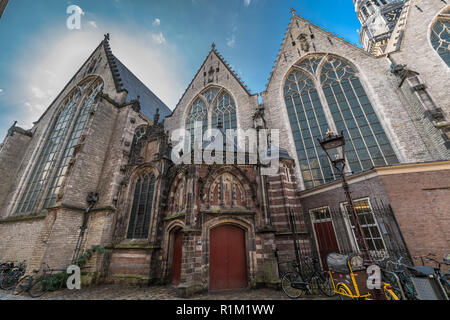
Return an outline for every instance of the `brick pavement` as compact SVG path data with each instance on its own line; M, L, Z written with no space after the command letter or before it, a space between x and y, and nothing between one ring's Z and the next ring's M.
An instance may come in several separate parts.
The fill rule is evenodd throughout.
M144 287L120 285L99 285L86 288L79 290L63 290L55 292L47 293L39 299L44 300L185 300L177 297L173 288L168 286L160 286ZM191 300L289 300L282 291L278 291L270 289L246 290L212 293L207 293L199 295L195 295ZM28 295L14 296L8 292L0 290L0 300L28 300L32 299ZM327 298L315 296L303 298L306 299L315 299L322 300Z

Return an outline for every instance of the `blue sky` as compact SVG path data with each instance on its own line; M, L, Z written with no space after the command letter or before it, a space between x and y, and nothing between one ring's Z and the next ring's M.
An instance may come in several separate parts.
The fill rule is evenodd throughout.
M16 119L23 128L30 128L57 95L103 38L104 33L110 32L112 52L125 64L173 110L176 104L208 53L212 42L216 43L217 48L253 92L258 93L264 90L291 16L290 8L294 7L298 14L357 45L359 23L351 0L83 0L79 1L49 0L36 1L26 0L10 0L0 24L0 141L4 138L7 130ZM70 30L66 28L67 17L66 8L72 4L78 5L83 11L81 30Z

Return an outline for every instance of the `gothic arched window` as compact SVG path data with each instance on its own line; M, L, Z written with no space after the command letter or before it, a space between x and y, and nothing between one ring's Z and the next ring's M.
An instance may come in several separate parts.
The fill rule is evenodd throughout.
M346 147L346 156L352 171L356 173L373 168L375 166L381 166L398 163L398 160L362 85L356 70L346 62L340 59L333 57L328 57L323 66L320 79L326 99L338 132L343 131L347 142Z
M41 201L43 192L47 192L43 208L48 208L54 204L74 151L74 147L80 143L80 139L96 97L103 87L103 81L97 81L93 84L92 80L85 82L81 85L64 100L63 105L57 116L25 186L24 191L20 197L16 209L16 213L29 213L40 208L36 208L37 204ZM84 101L78 109L80 99L88 88L87 95L83 100Z
M448 66L450 67L450 8L438 16L438 20L436 22L433 26L431 32L431 42L433 47Z
M233 98L226 92L224 90L218 97L215 102L213 111L212 116L212 128L217 128L219 121L222 123L223 129L226 132L227 129L237 129L236 108Z
M317 139L323 139L326 135L327 129L336 127L339 132L343 131L346 139L346 155L352 171L356 173L377 166L399 163L397 158L361 83L357 72L351 65L336 57L321 55L313 55L294 65L287 77L284 89L284 96L305 188L309 189L338 178L331 164L319 144ZM320 96L323 92L325 99L321 100ZM327 118L327 114L331 114L331 118Z
M150 223L150 219L152 211L153 199L155 187L155 178L153 174L147 174L139 177L135 185L134 193L127 235L127 239L146 239L148 236Z
M186 120L186 130L190 132L191 140L191 147L194 143L194 125L196 121L202 122L203 137L209 128L217 128L220 121L225 132L228 129L237 129L236 103L229 93L222 89L216 87L212 87L207 89L197 97L189 110ZM208 117L209 112L211 115L211 124L209 124Z
M80 97L80 93L79 90L75 90L64 102L64 104L57 117L41 152L32 171L18 204L16 211L16 213L24 213L33 211L40 195L47 183L51 170L54 166L57 156L62 146L64 138L66 135L71 121L76 110L76 106Z
M208 114L207 107L205 103L201 98L197 98L193 104L187 116L186 123L186 130L190 132L191 146L195 145L194 144L194 134L195 122L202 122L202 134L204 135L208 128Z
M299 162L305 186L308 189L335 179L332 167L326 155L318 143L318 139L323 139L326 135L328 124L312 76L296 67L287 77L284 89L284 96L297 152ZM298 66L313 73L317 70L318 59L315 57L302 62Z
M131 162L133 163L137 163L140 159L141 153L144 143L144 138L146 137L147 133L149 127L146 125L138 127L135 131L135 133L133 138L131 154Z
M44 208L48 208L54 205L58 194L62 185L70 160L73 155L75 147L80 143L82 134L86 125L90 113L96 98L103 88L103 81L97 81L89 90L83 104L82 105L67 143L54 176L45 200Z

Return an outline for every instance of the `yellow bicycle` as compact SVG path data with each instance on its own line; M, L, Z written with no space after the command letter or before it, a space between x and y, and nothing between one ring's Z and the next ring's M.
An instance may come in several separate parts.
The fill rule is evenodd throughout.
M330 278L332 281L334 292L338 294L342 297L350 298L354 300L374 300L367 286L367 275L362 255L360 254L343 255L335 253L330 253L327 258L329 269ZM383 282L382 285L382 290L387 301L388 300L400 300L394 292L391 285Z

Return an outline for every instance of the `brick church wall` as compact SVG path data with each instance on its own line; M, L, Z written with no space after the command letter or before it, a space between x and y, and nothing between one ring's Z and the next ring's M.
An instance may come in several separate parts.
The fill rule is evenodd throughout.
M380 179L387 194L409 250L413 257L425 255L432 253L436 254L439 259L449 254L450 242L450 169L447 170L405 173L381 176ZM414 261L420 264L420 260Z

